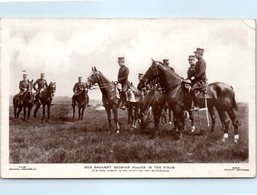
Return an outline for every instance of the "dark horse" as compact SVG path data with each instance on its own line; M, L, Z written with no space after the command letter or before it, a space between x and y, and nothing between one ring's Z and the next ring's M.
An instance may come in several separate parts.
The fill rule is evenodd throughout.
M84 111L89 102L88 91L86 87L86 86L83 85L79 91L74 97L74 100L78 107L78 112L79 120L83 120ZM73 102L72 106L73 110L73 120L75 117L75 108L76 106Z
M116 96L116 86L114 82L110 82L101 72L96 69L96 67L92 67L92 71L90 75L87 79L87 83L86 84L90 89L93 85L98 84L100 89L102 93L102 101L104 105L108 118L109 129L109 133L113 132L112 131L111 116L111 111L113 112L115 125L116 125L116 133L119 134L120 132L120 127L118 121L118 112L119 100Z
M24 120L26 119L26 115L28 120L30 117L31 110L33 106L34 98L34 94L32 92L33 80L31 81L28 80L28 85L27 89L21 97L20 94L15 95L13 98L14 116L15 118L19 118L19 115L23 107L24 115Z
M47 106L47 120L49 123L50 113L50 109L54 94L56 90L56 83L54 82L50 82L50 83L47 87L47 88L40 92L39 98L39 102L38 102L34 111L34 118L36 118L37 113L42 103L43 109L43 114L42 121L46 120L45 119L45 106Z
M172 110L176 128L180 136L184 128L184 111L191 109L191 103L192 99L184 85L180 76L170 69L164 66L161 62L152 60L152 64L144 75L141 81L138 86L139 91L149 82L156 80L160 83L162 87L166 89L166 100L169 106ZM229 118L227 117L227 113L228 114L233 124L234 128L234 141L238 142L239 138L238 129L239 123L236 117L234 110L237 110L237 105L235 99L235 95L234 91L232 87L224 83L220 82L216 82L208 85L206 90L207 90L208 101L207 104L209 112L211 116L212 122L211 131L214 131L215 127L215 116L214 107L215 107L220 117L222 123L225 126L223 138L222 140L225 141L228 137Z
M162 91L158 89L152 89L147 93L142 101L140 108L140 127L144 129L146 128L148 124L147 119L148 121L148 113L151 106L152 108L153 115L154 117L154 121L155 133L158 134L159 130L159 124L161 116L166 104L166 95L162 93Z

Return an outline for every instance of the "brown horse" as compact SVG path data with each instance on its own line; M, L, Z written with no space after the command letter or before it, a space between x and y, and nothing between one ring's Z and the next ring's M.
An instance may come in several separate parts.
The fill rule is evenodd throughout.
M32 92L33 80L29 81L28 79L28 84L27 91L24 92L22 96L19 94L15 95L13 98L14 116L15 118L19 118L20 113L23 107L24 114L24 119L23 117L24 121L26 118L26 116L28 120L30 117L31 110L33 106L34 98L34 94Z
M50 83L47 87L47 88L40 92L39 98L39 102L38 102L34 111L34 118L36 118L37 113L42 103L43 110L43 114L42 121L46 120L45 119L45 106L47 106L47 120L49 123L50 113L50 109L52 102L54 94L56 90L56 83L54 82L50 82Z
M102 94L102 101L104 105L106 113L107 113L109 128L109 133L112 133L111 115L111 111L113 112L115 125L116 125L115 129L117 134L121 133L120 132L120 127L118 121L118 112L119 100L116 96L116 86L114 82L110 82L101 72L96 69L96 67L92 67L92 71L90 75L87 79L87 83L86 84L90 89L93 85L98 84Z
M77 94L73 96L74 98L74 102L77 104L78 108L78 112L79 120L83 120L84 111L89 102L88 89L83 85L80 90ZM76 106L73 102L72 106L73 110L73 120L75 117L75 108Z
M142 101L140 108L140 127L143 129L147 128L148 122L148 112L151 106L152 108L152 110L154 118L154 123L155 133L158 134L159 132L159 125L161 116L166 104L166 94L163 94L161 90L156 89L152 89L147 93Z
M156 80L159 82L162 87L166 89L166 99L169 106L172 109L174 116L175 125L180 136L184 128L184 110L190 110L191 106L192 99L184 85L180 76L170 69L164 66L161 62L152 60L152 64L144 75L141 81L138 86L139 91L141 89L149 82ZM214 107L215 107L220 117L221 121L225 128L224 130L223 141L225 141L228 137L229 118L227 117L227 113L228 114L233 124L234 128L234 141L238 142L239 138L238 129L239 123L236 117L234 110L237 110L237 105L235 99L235 95L234 91L232 87L224 83L220 82L216 82L208 85L207 88L208 104L208 109L211 116L212 122L211 131L214 131L215 127L215 116Z

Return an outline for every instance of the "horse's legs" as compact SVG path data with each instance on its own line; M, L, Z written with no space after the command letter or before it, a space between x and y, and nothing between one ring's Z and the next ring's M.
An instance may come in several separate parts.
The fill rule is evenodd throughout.
M228 114L232 122L234 129L234 142L235 142L237 143L239 139L239 131L238 133L239 122L236 117L234 110L229 110L231 111L227 111Z
M43 114L42 121L44 121L45 117L45 104L41 105L43 106Z
M20 113L22 109L22 106L19 106L18 109L17 116L16 114L17 118L19 118Z
M160 135L159 134L159 124L162 111L162 108L158 107L153 113L154 113L154 118L155 132L156 136Z
M131 110L131 104L129 101L128 104L127 110L128 116L128 124L132 123L131 122L131 113L132 115Z
M228 140L228 132L229 124L229 120L227 116L225 111L222 109L218 107L216 107L217 110L219 114L221 122L224 126L225 127L224 131L224 135L223 136L222 141L226 141L227 138Z
M215 113L214 108L215 107L212 106L208 107L208 109L211 117L212 123L211 127L211 131L212 133L215 129L216 121L216 117ZM222 124L223 126L223 122L221 122Z
M28 106L28 108L27 119L31 118L30 117L30 113L31 113L32 106Z
M168 112L169 120L169 124L172 124L171 118L171 114L172 110L169 108L168 107Z
M179 112L173 115L177 116L176 117L176 127L178 130L178 132L177 132L180 138L181 136L182 138L182 132L184 129L184 115L182 111Z
M16 118L17 114L17 106L14 106L14 118Z
M50 119L50 111L51 103L50 103L48 104L47 105L47 120L49 123Z
M116 127L116 133L119 134L120 133L119 129L120 131L120 127L118 121L118 108L115 104L115 107L114 105L112 109L114 116L114 120Z
M78 106L78 118L80 121L81 113L81 108L82 107Z
M110 135L111 133L111 111L109 107L110 106L106 107L105 106L105 110L107 114L108 120L109 130Z
M194 115L193 111L189 111L188 114L189 112L189 118L191 122L191 132L193 133L195 130L196 129L194 123Z
M87 105L83 106L81 114L81 120L83 120L84 111L86 106Z
M75 117L75 106L76 105L72 104L73 112L73 120Z
M41 105L42 104L37 104L35 109L34 112L34 118L36 118L37 113Z
M24 111L23 115L24 113L23 120L26 120L26 106L24 104L23 109L23 113Z

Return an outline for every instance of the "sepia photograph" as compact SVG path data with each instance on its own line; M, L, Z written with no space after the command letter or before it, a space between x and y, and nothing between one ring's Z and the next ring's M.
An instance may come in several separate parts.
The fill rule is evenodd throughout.
M255 177L255 20L249 19L1 19L1 54L1 171L3 177L34 178L74 178L78 177L91 178L123 178L202 177Z

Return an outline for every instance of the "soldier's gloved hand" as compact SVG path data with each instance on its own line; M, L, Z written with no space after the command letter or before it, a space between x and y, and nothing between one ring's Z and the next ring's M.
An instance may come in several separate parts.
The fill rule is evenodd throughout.
M191 80L194 80L196 78L193 76L192 75Z

